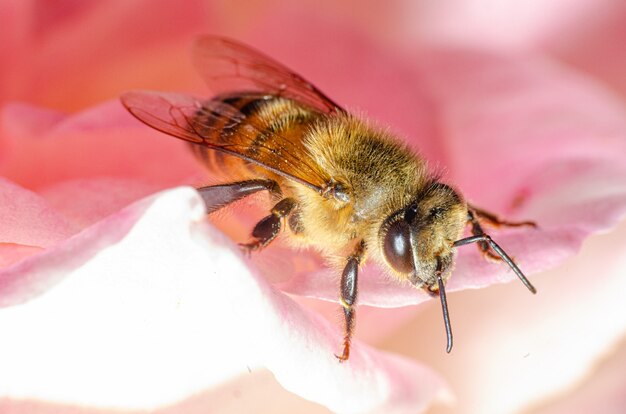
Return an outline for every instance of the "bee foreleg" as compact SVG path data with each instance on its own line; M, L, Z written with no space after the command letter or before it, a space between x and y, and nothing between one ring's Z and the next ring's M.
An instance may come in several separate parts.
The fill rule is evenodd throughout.
M504 251L489 235L485 234L473 210L468 208L468 221L472 226L472 232L473 236L458 240L454 242L453 247L457 247L475 242L485 257L499 261L503 261L508 264L511 269L515 272L518 277L532 293L536 293L536 290L515 263L513 259L507 255Z
M471 226L471 234L475 236L479 236L486 235L477 217L475 210L471 208L468 208L468 222ZM484 257L490 260L497 261L503 260L498 255L491 251L489 244L485 241L480 241L476 243Z
M253 241L245 244L239 244L243 249L247 251L257 250L266 246L279 235L282 225L282 219L290 214L297 204L293 198L284 198L273 207L270 214L257 223L252 232Z
M280 194L280 188L276 182L272 180L257 179L217 185L197 188L197 190L205 202L207 213L209 214L227 205L259 191L267 190L275 194Z
M362 240L357 246L354 253L348 257L346 265L343 270L341 280L341 296L340 300L343 307L345 321L345 325L343 347L342 355L336 355L340 362L346 361L349 357L350 353L351 339L354 331L355 323L355 311L354 306L357 299L358 288L357 284L358 280L358 268L365 252L365 245Z
M488 243L491 247L500 257L508 265L527 288L534 294L536 293L536 289L530 282L519 268L514 262L513 259L488 235L484 234L482 235L476 235L458 240L453 243L453 247L459 247L467 244L484 242ZM442 302L443 304L443 297Z
M530 221L518 222L510 222L502 220L494 214L472 206L468 206L468 222L471 226L471 231L474 236L481 236L486 234L482 228L481 221L485 222L490 225L496 227L504 226L509 227L531 226L536 227L535 223ZM501 261L503 260L501 256L495 253L488 243L484 241L479 241L477 245L483 256L490 260L497 261Z

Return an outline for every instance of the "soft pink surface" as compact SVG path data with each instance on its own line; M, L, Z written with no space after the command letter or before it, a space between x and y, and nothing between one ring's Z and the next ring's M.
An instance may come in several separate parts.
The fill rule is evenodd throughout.
M626 304L622 298L626 287L626 221L609 233L588 238L578 255L566 261L563 265L541 274L542 288L530 301L513 283L485 289L456 292L449 297L457 346L450 355L443 356L443 339L426 335L441 328L440 310L437 303L426 304L422 313L405 322L392 338L385 341L385 348L421 360L425 360L447 379L457 398L457 405L450 407L434 407L429 414L465 414L534 413L538 406L551 406L551 413L589 412L609 413L620 412L624 410L624 331L626 327Z
M127 89L160 85L182 88L189 87L194 75L186 57L189 45L194 35L206 29L211 20L210 6L198 1L174 3L169 0L143 0L131 2L115 1L108 2L94 1L80 2L69 0L58 2L41 2L33 1L15 2L4 0L0 3L4 23L0 35L9 40L0 51L1 89L0 100L27 100L32 103L67 110L81 109L106 99L114 98ZM149 63L153 70L142 70L141 65ZM171 76L173 72L181 76Z
M338 412L416 412L424 409L446 389L438 375L408 359L383 353L356 340L351 362L340 366L334 359L341 335L338 323L329 324L281 291L337 301L337 276L312 252L294 252L279 244L244 261L233 244L203 220L198 198L188 188L148 196L167 187L204 182L204 175L182 143L146 128L127 114L115 98L124 90L146 88L208 94L192 71L188 54L194 33L231 33L297 70L340 103L390 126L474 203L510 218L535 220L540 228L494 231L491 236L512 255L546 298L539 315L553 315L557 333L572 316L555 310L581 307L582 314L603 316L606 329L591 340L580 334L579 353L566 361L571 370L553 379L543 390L527 389L509 400L484 393L502 373L518 369L509 357L488 359L497 342L509 350L525 336L551 341L525 324L523 313L475 331L482 321L462 318L473 309L453 294L449 299L459 345L485 352L464 356L477 366L443 360L440 315L428 319L436 326L404 326L420 343L437 344L437 351L407 355L429 362L451 379L453 393L474 396L474 406L514 411L564 389L590 372L589 367L624 334L623 321L609 312L595 313L599 302L579 302L557 292L537 274L573 256L590 234L610 231L626 214L626 125L624 61L621 23L625 8L609 2L530 2L489 7L480 2L394 2L383 8L327 3L278 7L270 1L243 9L228 2L176 2L160 0L132 2L1 2L0 96L0 301L1 346L0 410L64 412L78 404L88 407L153 408L180 401L163 412L190 412L214 403L226 413L228 404L216 394L201 393L212 387L243 392L272 384L255 367L267 367L284 388ZM424 301L428 296L388 280L377 266L369 263L362 272L359 303L391 308ZM473 246L461 249L449 291L486 286L515 279L506 266L484 262ZM403 310L371 310L360 310L357 334L376 342L385 337L411 344L404 335L390 333L411 315ZM623 268L598 252L581 265L593 279L578 275L576 293L604 297ZM498 307L529 308L536 301L518 284L497 295ZM252 217L223 216L217 224L239 242L261 212ZM535 384L546 374L538 369L526 379ZM276 404L289 399L275 386ZM472 372L485 371L484 387ZM242 380L252 366L254 381ZM546 348L546 359L559 352ZM591 389L587 402L598 397Z
M447 397L443 381L428 369L406 359L377 351L365 345L357 346L348 363L340 364L333 355L340 340L336 329L313 312L304 308L274 288L249 267L232 242L207 223L201 198L190 188L180 188L141 200L43 253L27 259L1 273L3 305L8 305L25 276L71 274L57 283L38 299L7 309L0 314L0 326L4 336L0 358L3 371L0 381L0 390L13 390L6 397L47 399L65 403L123 408L150 408L172 403L252 367L266 366L285 388L338 412L406 412L423 409L435 399ZM41 285L45 280L31 276L28 286Z

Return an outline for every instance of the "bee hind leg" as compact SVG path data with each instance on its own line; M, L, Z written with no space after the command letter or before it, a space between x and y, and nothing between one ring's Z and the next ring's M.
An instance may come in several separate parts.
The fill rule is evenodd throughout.
M280 231L282 226L282 219L286 217L296 208L297 204L293 198L284 198L275 205L271 210L271 214L265 217L256 224L252 232L252 236L254 240L248 243L239 244L244 251L249 252L266 247L270 242L276 238Z
M346 265L342 273L341 282L341 296L340 301L343 308L345 323L344 337L342 354L336 356L341 363L349 359L352 338L355 326L355 311L354 306L356 302L358 290L357 288L358 274L358 268L360 263L363 258L365 251L365 245L362 240L357 246L354 253L348 257Z
M266 190L274 194L281 194L280 188L276 182L272 180L259 179L223 184L197 188L198 193L202 196L208 214L212 213L234 202L246 197L259 191Z

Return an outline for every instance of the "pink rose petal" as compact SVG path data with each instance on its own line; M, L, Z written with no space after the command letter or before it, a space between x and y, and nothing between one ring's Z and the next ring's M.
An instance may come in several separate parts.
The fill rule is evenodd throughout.
M120 210L135 201L159 190L160 185L150 184L139 180L108 178L90 178L64 181L41 190L40 193L43 198L78 229L83 229Z
M32 103L68 110L76 110L106 99L112 99L125 90L140 86L148 87L162 84L184 88L196 83L190 64L185 67L182 63L189 44L194 35L210 27L209 5L201 1L192 1L181 4L165 0L129 2L114 0L105 3L95 2L74 2L63 5L56 4L20 2L15 3L3 1L0 6L7 25L3 25L5 53L0 54L0 62L9 64L0 66L0 80L9 87L0 89L0 103L5 100L27 100ZM138 63L150 61L150 70L142 69ZM171 57L177 52L179 57Z
M42 252L44 248L36 246L31 246L13 243L0 242L0 268L8 267L8 266L21 260L29 256Z
M74 236L57 243L39 254L27 257L28 250L21 249L16 252L14 247L7 252L17 259L24 259L0 270L0 307L11 306L25 302L44 293L62 281L67 273L81 266L104 248L119 241L130 229L138 214L149 205L150 199L137 203L134 209L126 209L100 222L96 225ZM52 227L49 223L45 223L38 227L33 227L40 230ZM36 253L38 250L32 249L29 253ZM31 226L24 226L25 229L31 229Z
M501 55L463 51L438 51L418 56L421 65L420 78L431 90L438 103L442 134L447 143L448 157L445 168L449 170L466 195L476 202L489 203L492 208L512 210L512 201L505 205L502 201L517 199L517 205L536 195L529 190L542 183L533 175L550 168L562 168L579 161L597 162L622 170L626 153L626 127L623 103L611 92L593 80L542 58L524 57L509 57ZM578 171L572 170L570 175L576 175Z
M626 54L620 40L626 38L626 31L623 22L626 17L626 7L624 3L608 0L598 2L585 0L581 2L587 3L587 12L571 16L564 26L545 34L540 45L540 49L549 53L605 82L624 96L626 95Z
M433 2L400 1L403 12L393 26L393 32L397 37L396 41L413 45L417 42L431 42L503 50L524 50L539 43L567 25L573 18L593 15L596 8L606 7L611 1L594 2L583 0L555 0L548 2L540 0L532 0L521 2L507 0L490 3L483 0L465 0L461 2L450 0ZM571 30L570 35L577 30Z
M102 176L141 179L160 188L179 184L200 173L200 168L188 149L177 140L147 128L131 117L117 100L68 116L61 118L57 112L50 112L24 105L8 105L1 113L2 119L0 134L6 148L5 159L0 166L0 173L27 187L38 189L66 180L98 178Z
M63 240L72 234L72 226L60 215L55 211L38 195L18 186L0 176L0 242L17 244L38 247L50 247Z
M334 356L341 339L340 331L314 313L303 308L250 271L230 241L210 227L204 217L204 208L198 194L187 187L159 194L129 207L42 254L30 258L0 273L0 278L12 277L16 280L27 275L61 273L67 274L43 295L33 298L21 306L3 309L0 313L0 327L5 338L0 345L0 389L11 390L6 396L25 399L31 398L117 408L152 408L181 399L245 370L247 366L266 366L286 389L324 405L336 412L419 412L435 399L448 398L442 381L429 370L403 358L375 351L357 341L350 362L341 365ZM129 229L116 239L111 235L130 225ZM1 293L6 305L6 290ZM93 254L95 244L99 253Z
M532 411L533 414L584 414L594 412L609 414L618 414L626 412L626 401L624 397L624 391L626 387L626 380L624 373L626 366L626 347L622 343L611 356L592 367L593 377L588 379L581 384L574 384L570 393L562 397L557 396L554 400L541 404L541 407Z
M519 287L511 284L473 291L456 292L448 297L458 346L447 356L442 349L444 338L428 340L418 333L443 331L438 303L428 304L424 312L397 329L395 337L386 338L390 349L418 360L426 360L449 381L458 398L453 412L461 414L534 412L535 408L554 398L563 398L562 405L573 409L575 401L587 409L596 400L599 405L585 412L621 412L610 410L623 407L623 360L622 354L624 334L626 330L626 303L623 298L626 285L626 222L622 221L611 233L592 236L586 240L579 254L558 267L539 275L543 287L531 301ZM615 362L620 367L619 380L607 378L607 387L622 386L618 392L615 388L599 389L591 385L598 393L582 397L580 387L585 385L585 379L594 377L603 366ZM600 402L603 394L611 400Z
M550 55L582 70L605 82L622 94L626 93L626 56L621 40L626 38L626 30L623 24L626 14L626 7L623 2L608 0L558 0L547 2L541 0L520 2L502 0L495 4L488 4L482 0L444 1L433 2L397 1L395 5L401 11L396 18L391 34L395 37L394 42L406 44L407 48L414 47L416 42L432 41L442 43L510 51L531 51Z

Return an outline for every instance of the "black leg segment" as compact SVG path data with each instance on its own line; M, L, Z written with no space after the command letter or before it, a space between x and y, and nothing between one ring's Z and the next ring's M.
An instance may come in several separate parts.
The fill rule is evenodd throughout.
M259 191L267 190L275 194L280 194L280 189L278 185L275 181L271 180L256 179L245 181L211 186L201 187L197 189L204 201L206 206L207 212L209 214L227 205Z
M481 236L485 234L485 233L478 219L475 211L471 209L468 209L468 221L471 226L471 233L475 236ZM496 261L503 260L491 251L489 244L485 241L478 241L477 245L482 254L488 259Z
M353 254L348 257L346 265L342 273L341 282L341 303L343 307L345 322L343 349L342 354L337 356L340 362L346 361L349 357L350 353L351 339L354 331L355 323L355 311L354 306L357 300L358 288L358 269L365 252L365 245L361 240L358 244Z
M271 214L263 218L254 228L252 233L253 241L240 245L243 249L249 252L263 248L276 238L280 231L282 226L282 219L290 214L297 204L293 198L285 198L276 204L271 211Z
M471 231L474 236L481 236L486 234L483 229L481 222L494 227L521 227L525 226L530 227L537 227L536 223L531 221L513 222L502 220L497 215L476 207L470 205L468 208L468 222L471 226ZM483 256L490 260L499 261L503 260L501 256L494 251L486 241L478 241L477 245Z
M484 235L477 235L461 239L454 242L453 247L457 247L473 243L479 243L483 242L488 244L498 255L500 259L507 263L521 281L533 294L536 293L536 289L530 282L519 268L500 246L488 235L482 234Z

